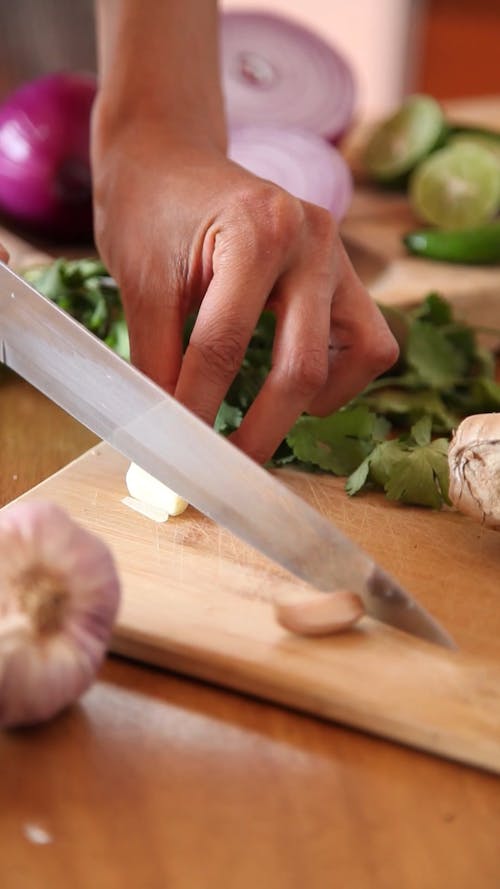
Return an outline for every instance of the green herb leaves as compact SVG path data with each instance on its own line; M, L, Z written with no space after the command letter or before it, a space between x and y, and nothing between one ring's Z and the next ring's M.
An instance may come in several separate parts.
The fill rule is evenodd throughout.
M383 418L368 410L365 406L360 405L349 409L340 410L325 418L317 418L305 415L300 418L290 432L286 440L295 458L302 463L311 463L326 471L342 476L350 475L372 451L376 443L384 440L390 428L390 424Z
M467 358L463 351L456 348L447 335L446 329L434 326L427 321L416 320L410 328L406 348L406 359L408 366L417 373L420 381L436 389L447 389L460 381L466 370Z
M431 419L424 417L412 427L410 434L393 440L389 440L375 446L369 455L347 480L346 489L350 495L354 495L366 485L370 484L383 488L388 498L406 503L426 506L439 509L443 502L449 503L448 494L449 479L447 454L448 450L448 440L444 438L431 440Z
M33 267L24 272L24 277L42 294L56 303L69 314L102 339L122 357L129 361L130 355L129 338L118 288L100 261L96 259L67 260L60 258L50 265Z
M389 418L397 428L409 429L422 415L431 417L433 434L451 433L464 415L497 409L500 404L500 386L494 381L494 362L491 354L478 346L474 330L468 325L454 319L450 305L437 294L431 294L414 311L405 313L392 309L386 316L389 325L398 332L401 354L396 373L382 376L367 388L357 400ZM402 318L406 324L402 329Z
M450 304L437 294L430 294L419 306L409 312L381 307L400 347L400 357L396 367L376 380L347 406L325 418L302 415L272 457L271 466L295 465L302 470L331 473L347 478L346 490L352 496L367 487L383 490L389 499L435 508L448 502L448 440L451 432L465 415L500 410L500 386L495 382L493 355L477 345L475 332L470 326L455 319ZM47 267L31 269L24 275L31 283L105 341L123 357L129 358L128 332L117 286L98 260L59 260ZM217 415L214 428L223 435L230 435L240 424L271 368L275 323L273 313L266 311L262 315L252 337L241 367ZM184 340L187 345L194 322L192 317L186 321Z
M450 304L437 294L429 294L421 304L410 312L381 308L400 345L400 358L396 367L375 381L350 404L325 419L303 415L296 423L274 456L271 465L280 466L294 464L304 470L329 472L347 477L346 489L351 496L367 487L382 489L390 500L436 508L448 502L448 438L464 415L500 408L500 386L494 381L494 363L491 355L478 346L474 330L468 325L455 319ZM244 364L227 396L227 403L241 411L240 419L257 393L270 367L274 327L272 319L267 313L261 320L248 349Z

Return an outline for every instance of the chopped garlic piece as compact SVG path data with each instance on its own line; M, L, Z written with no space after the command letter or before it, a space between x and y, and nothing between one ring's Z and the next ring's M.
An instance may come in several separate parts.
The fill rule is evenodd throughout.
M149 519L158 523L165 523L169 518L169 513L165 510L150 505L144 502L131 497L125 497L120 501L125 505Z
M149 506L166 512L172 516L180 515L189 506L188 502L179 496L172 490L136 464L131 463L126 474L126 483L128 491L131 497L138 501Z

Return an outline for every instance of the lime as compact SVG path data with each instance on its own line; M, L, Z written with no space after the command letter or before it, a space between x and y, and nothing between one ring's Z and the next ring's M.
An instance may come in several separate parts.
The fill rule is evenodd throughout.
M407 98L397 112L386 119L376 128L368 142L364 154L364 164L368 173L379 181L389 182L399 179L412 170L416 164L439 144L446 130L445 120L441 107L433 98L423 95L415 95Z
M489 135L485 133L471 131L471 132L456 133L448 138L447 145L452 146L463 144L469 144L478 145L487 149L491 152L500 164L500 135Z
M418 166L411 177L409 196L413 209L424 221L439 227L449 229L459 229L477 226L489 220L497 213L500 203L500 166L490 151L479 145L468 143L462 143L443 148L435 152Z

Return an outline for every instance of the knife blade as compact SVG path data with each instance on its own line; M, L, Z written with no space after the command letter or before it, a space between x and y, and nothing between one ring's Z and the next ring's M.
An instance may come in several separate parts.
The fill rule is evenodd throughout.
M259 466L116 353L0 261L0 359L11 368L101 438L186 499L192 505L294 575L323 592L346 588L360 595L370 616L429 641L454 648L453 640L437 621L360 547L268 471Z

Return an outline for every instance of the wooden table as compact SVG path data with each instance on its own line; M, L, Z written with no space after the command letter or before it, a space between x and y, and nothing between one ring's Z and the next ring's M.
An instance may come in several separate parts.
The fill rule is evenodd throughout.
M110 656L93 688L65 715L39 729L0 733L0 886L4 889L192 889L397 889L497 889L500 885L500 783L498 778L276 707ZM0 386L0 503L4 503L61 467L94 443L94 437L22 381L11 377Z

